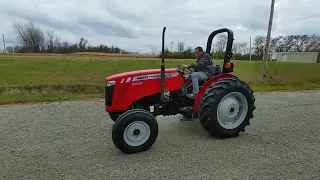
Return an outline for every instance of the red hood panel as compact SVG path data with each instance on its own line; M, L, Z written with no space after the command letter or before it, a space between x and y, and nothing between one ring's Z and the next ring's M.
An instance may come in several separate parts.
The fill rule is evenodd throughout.
M129 77L130 76L137 76L151 74L156 74L161 73L161 69L149 69L147 70L141 70L133 71L122 73L117 74L106 77L106 79L107 81L120 79L121 78ZM164 70L166 71L164 72L168 73L172 73L177 72L177 69L175 68L169 68Z

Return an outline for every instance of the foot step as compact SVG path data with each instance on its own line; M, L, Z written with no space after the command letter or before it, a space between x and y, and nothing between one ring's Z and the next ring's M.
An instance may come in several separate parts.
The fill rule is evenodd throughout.
M194 108L191 106L185 106L187 107L183 107L179 108L179 111L188 112L192 112Z

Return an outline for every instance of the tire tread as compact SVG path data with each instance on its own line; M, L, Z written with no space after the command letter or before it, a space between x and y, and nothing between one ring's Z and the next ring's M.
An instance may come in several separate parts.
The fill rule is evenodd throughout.
M229 138L238 136L240 132L244 132L246 126L250 125L250 119L254 117L253 112L256 109L255 102L254 92L253 91L248 84L241 80L237 78L223 78L212 84L205 92L199 104L199 116L200 122L202 126L210 135L221 138ZM217 108L220 101L225 95L229 93L236 91L240 92L247 98L248 106L248 110L247 115L243 123L236 128L232 130L228 130L223 128L219 123L216 116Z

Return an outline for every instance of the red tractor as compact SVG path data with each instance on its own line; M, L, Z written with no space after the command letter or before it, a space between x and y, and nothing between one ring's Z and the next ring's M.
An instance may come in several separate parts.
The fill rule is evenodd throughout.
M244 132L247 125L250 125L250 119L253 118L253 112L255 109L255 98L252 90L249 85L230 73L233 72L234 64L229 61L232 55L233 33L231 30L224 28L212 32L208 38L206 52L210 53L212 41L215 35L225 32L229 33L222 71L216 64L217 74L204 82L199 82L200 87L199 92L195 99L188 98L182 92L182 86L185 84L189 85L187 89L192 91L192 83L184 77L185 69L180 67L166 69L164 63L164 39L166 27L164 27L162 34L162 62L161 69L140 70L122 73L106 77L105 98L105 109L115 123L112 132L112 138L114 145L123 152L128 154L145 151L153 145L158 136L158 124L155 117L159 115L172 115L181 114L187 117L198 117L203 128L212 136L222 138L229 138L238 136L240 132Z

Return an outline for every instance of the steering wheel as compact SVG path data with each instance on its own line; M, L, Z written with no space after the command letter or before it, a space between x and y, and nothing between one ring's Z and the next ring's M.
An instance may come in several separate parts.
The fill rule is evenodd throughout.
M188 67L182 67L182 65L177 65L179 69L184 70L185 69L189 69L187 70L193 71Z
M182 77L187 78L185 76L186 72L185 74L185 69L186 69L191 72L189 73L191 74L193 70L189 67L183 67L180 65L176 65L178 66L178 71L179 73Z
M190 72L194 71L189 67L182 67L181 65L177 65L179 70L180 71L184 71L184 69L186 69L190 71Z

